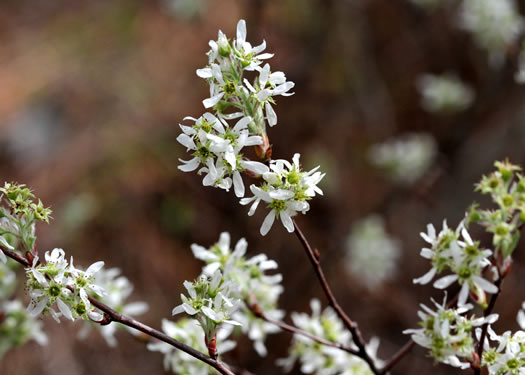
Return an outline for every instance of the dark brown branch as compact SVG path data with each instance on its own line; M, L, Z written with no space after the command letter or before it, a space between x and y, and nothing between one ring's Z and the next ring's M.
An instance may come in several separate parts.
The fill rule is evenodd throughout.
M225 364L208 356L201 352L181 342L170 337L165 334L134 319L119 313L95 298L88 297L90 302L101 311L105 313L105 317L102 324L108 324L112 321L117 322L140 331L146 334L170 345L215 368L218 372L224 375L236 375ZM7 256L18 262L26 267L32 267L31 263L23 257L11 251L0 245L0 249Z
M485 317L491 314L495 306L497 298L500 294L503 281L503 277L501 275L498 280L494 283L498 289L496 293L491 296L490 301L488 307L484 311L484 315ZM489 324L485 322L482 326L482 329L478 346L477 354L481 362L483 353L484 341L485 341ZM477 375L481 374L481 367L477 367L479 368L474 368L474 374Z
M311 333L298 328L294 326L288 324L281 321L275 320L266 316L262 311L258 305L253 305L247 304L248 307L253 314L259 318L264 320L270 323L275 325L285 331L295 334L301 335L319 343L323 345L333 347L349 353L354 355L358 355L359 351L352 348L346 346L342 344L333 342L317 336Z
M338 303L327 281L319 261L319 256L316 249L315 253L294 219L295 232L303 247L312 265L330 305L335 311L337 315L341 318L344 324L351 333L355 344L358 348L356 355L363 359L367 363L374 374L379 375L380 373L376 367L373 360L366 351L364 340L356 322L350 319L348 315L343 310Z

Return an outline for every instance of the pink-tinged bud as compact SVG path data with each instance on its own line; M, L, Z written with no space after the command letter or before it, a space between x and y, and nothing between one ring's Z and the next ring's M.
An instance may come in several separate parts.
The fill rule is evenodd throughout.
M475 284L472 284L469 290L471 298L479 305L484 309L486 309L488 305L487 304L487 300L485 291Z
M476 352L474 351L472 351L472 355L471 368L474 369L480 369L481 367L481 362L480 358Z
M205 343L208 349L209 354L211 358L216 359L218 356L216 345L216 336L215 334L211 340L208 340L207 336L205 334Z
M512 266L512 260L510 256L506 258L503 264L502 274L502 278L505 278L511 270Z
M272 156L272 148L269 142L269 137L265 134L261 136L263 141L264 142L260 145L255 146L255 152L258 158L265 161L270 160Z

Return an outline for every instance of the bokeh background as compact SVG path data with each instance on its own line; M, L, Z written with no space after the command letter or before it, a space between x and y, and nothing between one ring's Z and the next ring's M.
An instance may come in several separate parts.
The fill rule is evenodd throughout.
M246 237L251 255L264 252L279 263L285 289L279 304L287 311L309 311L310 297L324 298L298 240L277 223L266 238L259 235L263 209L250 219L233 194L202 186L198 176L177 170L178 158L186 158L185 149L176 142L182 118L204 113L201 101L209 95L207 85L194 72L207 63L208 40L216 38L218 28L233 38L238 19L247 19L249 41L256 45L264 38L275 56L270 62L274 70L281 70L296 84L294 96L277 98L279 124L269 131L274 157L290 159L298 151L308 169L320 164L327 174L320 186L326 194L312 202L309 214L296 218L311 242L321 252L323 266L343 307L360 325L366 339L381 337L379 358L387 358L407 341L401 330L416 326L418 304L440 294L429 286L413 286L412 279L425 273L429 265L418 254L424 243L419 236L429 222L439 225L444 217L455 227L473 200L484 201L472 188L482 174L490 172L494 160L506 158L525 166L525 90L514 82L518 47L510 44L503 64L496 68L469 34L456 26L456 8L448 7L427 11L406 0L217 0L181 1L93 0L89 2L2 0L0 4L0 174L2 180L26 183L54 212L51 225L38 225L39 251L60 247L84 266L103 259L108 267L118 267L136 285L132 300L148 302L151 310L140 319L156 328L179 302L183 281L195 279L202 264L193 258L189 246L195 242L209 247L223 230L231 233L233 241ZM148 352L142 343L121 332L119 349L109 349L97 333L82 342L76 339L78 327L64 321L60 326L47 317L44 323L51 342L44 348L33 342L10 351L0 364L0 374L163 374L161 353ZM370 213L383 216L387 231L399 241L401 250L395 276L373 289L346 268L347 239L354 222ZM437 152L428 170L416 181L399 185L371 164L368 154L371 146L395 136L419 131L434 136ZM423 110L417 80L424 73L442 74L452 70L475 90L475 100L465 111L437 115ZM226 357L229 362L259 374L281 373L273 362L285 355L290 334L272 335L267 343L270 353L267 358L258 358L247 340ZM517 329L515 314L524 298L523 248L520 244L512 273L506 281L497 311L501 314L497 329ZM421 348L417 348L394 369L393 374L453 373L457 370L434 365Z

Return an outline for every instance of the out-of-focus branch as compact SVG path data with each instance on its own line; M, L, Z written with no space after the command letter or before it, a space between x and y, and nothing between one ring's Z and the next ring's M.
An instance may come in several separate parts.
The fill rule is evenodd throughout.
M104 313L104 319L100 324L108 324L112 322L117 322L140 331L149 336L153 337L170 345L213 367L220 373L224 375L236 375L228 366L221 362L212 358L197 350L147 325L125 315L119 313L93 297L87 297L93 305ZM11 251L0 245L0 251L4 252L6 256L14 260L23 265L27 268L32 266L30 261L16 253Z

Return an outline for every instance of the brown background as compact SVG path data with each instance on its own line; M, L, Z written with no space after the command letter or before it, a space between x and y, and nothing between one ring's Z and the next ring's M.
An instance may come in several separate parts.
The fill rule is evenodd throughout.
M249 41L256 45L263 37L276 55L271 61L273 70L281 70L296 84L294 97L278 97L279 124L269 132L275 158L290 158L299 151L307 168L320 164L327 175L321 186L326 195L313 201L310 213L297 219L314 246L320 249L327 274L345 310L358 321L366 338L381 336L380 358L387 358L407 340L400 332L416 324L418 303L428 303L428 294L441 295L430 287L413 286L412 279L425 273L429 266L418 254L423 243L418 234L430 222L438 225L445 216L455 226L472 200L483 200L471 189L482 173L490 171L494 160L506 157L525 165L524 89L513 82L517 47L509 46L509 60L500 70L489 67L486 53L476 47L468 34L456 28L454 6L428 13L403 0L334 1L308 0L256 1L210 0L200 16L186 20L170 11L163 1L93 0L88 2L4 0L0 3L0 177L28 184L54 211L52 224L38 226L40 252L61 246L80 266L103 259L108 267L118 266L136 287L132 300L147 300L151 310L141 319L157 328L178 302L183 280L196 278L202 264L192 258L189 244L196 242L206 246L216 241L221 231L229 231L234 241L243 236L249 241L249 254L265 252L279 263L286 289L280 303L287 311L307 311L310 297L323 297L298 241L277 223L265 239L258 232L265 210L249 218L232 193L202 187L200 177L177 171L178 157L187 158L176 139L183 116L199 116L204 110L200 101L208 96L206 84L194 72L205 64L208 39L215 39L219 28L233 38L238 18L247 19ZM11 351L0 364L0 374L163 374L161 354L146 351L144 345L121 333L119 349L108 349L100 336L92 334L87 342L75 340L77 326L45 319L50 345L40 348L35 342ZM385 215L388 230L402 241L403 251L398 278L372 293L342 268L346 237L354 220L373 212ZM439 156L430 172L411 187L394 186L366 162L367 147L391 136L413 131L431 132L438 142ZM454 71L476 89L476 101L470 109L457 115L435 116L422 111L415 82L419 74ZM525 297L522 246L516 251L516 262L497 309L501 316L497 329L517 329L514 315ZM285 355L289 334L273 335L267 343L271 353L266 359L257 358L250 345L241 345L227 360L259 374L279 373L273 361ZM419 347L396 368L394 374L454 373L459 371L434 364Z

